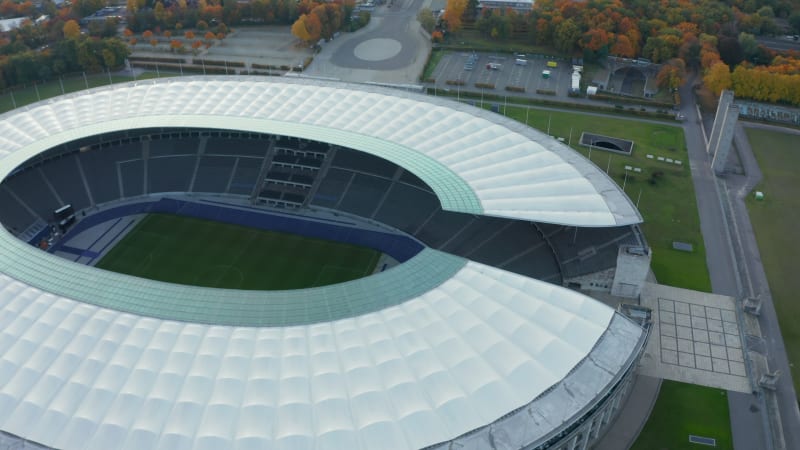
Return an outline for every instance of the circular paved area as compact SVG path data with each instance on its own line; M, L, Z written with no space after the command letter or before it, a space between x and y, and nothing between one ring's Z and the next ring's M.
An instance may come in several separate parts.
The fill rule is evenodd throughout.
M416 25L412 26L416 19L417 11L422 7L422 0L411 0L410 2L398 3L394 8L380 7L373 13L373 24L348 36L344 37L345 41L333 51L330 61L337 66L350 69L362 69L386 71L402 69L414 63L417 59L420 50L419 31Z
M398 41L394 39L384 38L375 38L362 42L357 45L353 51L354 55L359 59L367 61L381 61L389 59L397 55L402 50L402 44Z

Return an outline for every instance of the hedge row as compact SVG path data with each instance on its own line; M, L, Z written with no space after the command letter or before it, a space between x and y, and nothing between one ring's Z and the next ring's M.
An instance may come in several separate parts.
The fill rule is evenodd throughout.
M614 113L649 117L674 121L674 115L666 112L635 111L622 109L617 109L612 106L591 105L536 98L506 97L502 95L494 94L483 94L478 92L462 91L457 94L463 99L473 99L477 100L483 98L484 102L490 101L503 102L507 102L517 105L550 106L567 108L573 110L593 111L609 113ZM457 93L438 90L436 95L456 97ZM433 94L433 88L427 88L428 94Z
M599 94L589 95L588 98L595 100L608 101L608 102L628 104L641 105L664 108L671 108L675 105L671 104L673 103L652 100L654 101L631 98L620 96L597 93Z
M194 64L201 65L210 66L216 66L239 67L245 67L245 62L231 61L205 60L203 59L194 59Z

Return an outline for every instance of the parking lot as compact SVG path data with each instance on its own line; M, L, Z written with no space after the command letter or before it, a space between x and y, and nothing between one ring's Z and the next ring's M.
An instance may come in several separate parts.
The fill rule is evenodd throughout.
M538 55L520 55L459 52L447 52L442 58L432 74L437 89L452 89L459 85L462 89L470 91L486 89L493 89L497 94L509 91L523 92L534 95L538 92L555 92L556 96L566 96L570 88L572 68L571 64L562 60L547 59ZM543 75L543 71L549 71L549 77Z

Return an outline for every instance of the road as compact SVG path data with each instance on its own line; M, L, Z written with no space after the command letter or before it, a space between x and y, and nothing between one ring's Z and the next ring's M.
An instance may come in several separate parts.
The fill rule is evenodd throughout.
M781 415L781 425L785 442L785 449L800 449L800 412L798 408L797 397L792 381L790 368L765 272L761 260L760 254L744 200L761 179L762 175L742 127L737 127L735 141L745 175L728 175L725 180L734 224L735 246L739 253L740 271L744 294L751 297L759 297L762 302L761 315L758 320L770 370L779 370L783 375L779 378L774 397ZM760 128L800 135L800 130L781 128L770 125L744 123L746 127Z
M338 38L325 44L310 66L303 74L307 75L359 82L372 82L398 84L416 84L424 65L431 45L430 40L421 30L416 18L417 12L427 0L394 0L391 6L381 6L372 11L372 18L366 27L353 33L344 33Z
M782 51L786 51L791 50L800 51L800 40L796 40L785 37L777 37L773 38L769 37L757 37L757 42L762 45L768 48L775 50Z
M748 148L739 150L746 176L728 175L723 183L718 183L711 167L698 115L694 93L691 87L694 83L694 76L680 90L684 106L681 111L687 119L683 124L706 251L713 292L740 297L751 289L756 293L768 292L766 281L761 264L756 242L743 200L749 191L758 181L760 174L751 152L748 158ZM735 449L755 449L768 448L769 418L765 416L766 404L763 397L729 392L730 415ZM790 377L784 376L779 379L777 394L786 449L800 448L800 416L797 411L797 401ZM788 374L788 362L771 299L765 299L760 323L770 367ZM723 206L726 201L731 208L732 223L728 223ZM737 254L743 265L736 264Z

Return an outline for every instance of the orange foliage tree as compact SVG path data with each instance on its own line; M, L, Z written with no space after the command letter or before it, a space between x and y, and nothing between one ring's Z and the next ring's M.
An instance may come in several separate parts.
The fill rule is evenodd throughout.
M732 80L730 71L728 65L719 61L708 69L703 77L703 82L706 87L712 91L715 95L719 95L722 90L730 89L732 85Z
M462 18L467 6L467 0L448 0L446 6L442 19L446 24L448 32L456 32L462 28Z
M292 34L296 36L299 39L309 44L312 44L316 42L320 39L322 31L322 25L320 22L319 17L315 14L302 14L291 27Z

